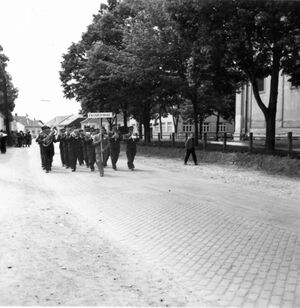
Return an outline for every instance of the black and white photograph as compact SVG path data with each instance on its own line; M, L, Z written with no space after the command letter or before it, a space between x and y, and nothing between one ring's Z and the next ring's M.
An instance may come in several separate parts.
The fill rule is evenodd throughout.
M300 1L292 0L0 0L0 306L73 307L158 307L243 308L300 308Z

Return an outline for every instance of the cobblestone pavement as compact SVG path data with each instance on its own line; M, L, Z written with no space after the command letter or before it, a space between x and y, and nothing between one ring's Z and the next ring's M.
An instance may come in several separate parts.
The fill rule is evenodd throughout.
M6 204L0 208L1 221L0 274L0 287L0 304L40 304L153 306L296 307L300 307L300 199L298 193L278 195L272 191L248 187L237 182L229 183L205 175L206 166L193 167L164 163L160 165L137 156L136 163L137 169L133 172L127 171L124 155L120 159L118 172L107 167L104 179L80 166L75 174L59 166L59 158L56 154L53 171L49 174L41 172L37 147L28 149L11 149L6 157L0 156L0 188ZM9 265L12 260L17 264L25 262L20 275L14 265ZM16 291L22 284L27 292ZM294 188L299 189L299 182L293 181Z

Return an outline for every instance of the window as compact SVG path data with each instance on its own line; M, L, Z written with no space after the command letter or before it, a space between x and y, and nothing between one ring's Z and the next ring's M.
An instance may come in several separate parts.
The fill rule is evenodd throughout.
M191 132L192 130L192 125L188 123L183 123L183 132Z
M209 132L209 123L203 123L202 127L202 131L205 132Z
M162 132L166 132L167 130L167 125L166 124L168 123L164 122L162 124Z
M257 79L257 84L259 92L261 92L265 91L265 80L264 78L261 78Z
M173 123L172 122L168 122L167 125L167 132L172 132L173 124L172 126Z
M226 123L220 123L219 126L219 132L226 132Z
M159 129L159 125L155 125L154 127L154 131L157 132L159 132L160 128Z

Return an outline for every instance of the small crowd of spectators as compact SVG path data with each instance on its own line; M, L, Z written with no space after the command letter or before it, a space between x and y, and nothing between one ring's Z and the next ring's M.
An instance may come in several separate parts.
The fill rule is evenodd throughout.
M32 143L32 136L30 132L28 130L25 134L22 130L20 131L12 131L11 134L12 141L12 145L16 147L30 147L30 146Z

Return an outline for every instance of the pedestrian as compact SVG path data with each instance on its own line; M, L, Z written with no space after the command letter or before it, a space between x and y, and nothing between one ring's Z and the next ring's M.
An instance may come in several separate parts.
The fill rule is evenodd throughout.
M192 154L192 157L195 165L197 165L197 158L195 152L195 143L194 134L192 133L190 133L185 143L186 155L185 154L184 164L187 165L187 162L189 158L190 154Z
M85 130L82 130L80 133L82 146L83 154L83 160L87 168L89 168L89 162L87 150L86 137L86 135L88 132L90 136L90 130L89 128L85 128Z
M5 154L6 152L7 135L3 130L2 130L0 132L0 148L1 154Z
M41 149L42 165L46 172L47 173L52 170L52 165L54 153L54 144L53 144L55 136L56 131L55 130L51 130L49 126L44 126L43 128L42 126L42 131L39 135L36 141L40 144Z
M31 131L27 131L25 135L25 143L26 147L30 147L32 142L32 136L30 132Z
M72 170L72 172L75 172L76 171L77 161L79 159L81 152L81 141L78 129L74 129L73 132L70 133L68 146L69 160L69 164Z
M40 154L42 170L43 168L45 171L45 157L43 148L42 143L46 135L45 131L47 127L46 126L42 126L41 129L41 131L36 139L36 142L39 144L40 148ZM19 143L19 133L17 133L17 139L18 139L17 143Z
M94 164L95 166L96 159L95 148L93 145L93 137L91 133L92 132L86 132L85 137L85 141L87 156L88 166L90 167L91 171L94 171L95 169Z
M117 166L116 165L119 157L120 151L120 145L121 137L118 131L117 126L113 126L112 130L108 135L110 150L110 154L111 158L112 166L114 170L117 170Z
M108 135L107 131L103 126L102 128L102 138L103 156L103 167L106 167L107 165L108 160L110 155L110 147Z
M133 171L135 167L134 162L134 161L136 154L137 148L136 144L139 140L139 139L136 133L133 133L133 126L129 127L129 133L125 135L124 136L124 140L125 140L127 144L126 146L127 164L128 168Z

